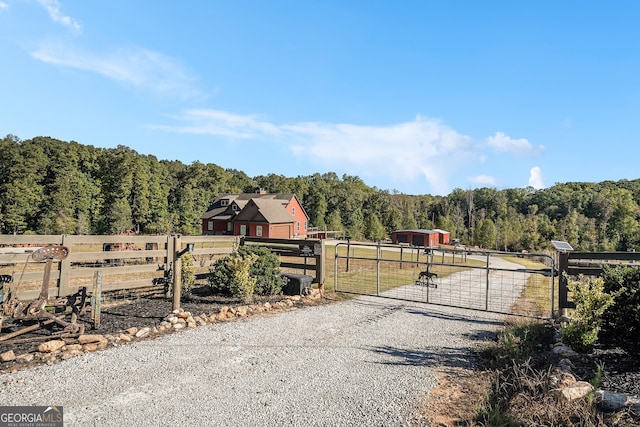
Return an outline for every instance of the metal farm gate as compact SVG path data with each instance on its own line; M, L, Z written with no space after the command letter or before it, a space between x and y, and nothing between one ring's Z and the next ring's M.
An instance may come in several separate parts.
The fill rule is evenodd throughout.
M350 243L337 243L335 250L334 287L337 292L341 292L375 296L522 316L541 318L552 318L557 312L557 289L555 285L556 270L554 258L547 255L502 252L389 245L356 244Z

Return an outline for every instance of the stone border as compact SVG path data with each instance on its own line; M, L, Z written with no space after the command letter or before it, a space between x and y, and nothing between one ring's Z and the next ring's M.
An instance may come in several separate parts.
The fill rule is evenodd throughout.
M591 393L595 393L595 402L603 412L616 412L628 409L636 416L640 416L640 399L623 394L601 389L596 390L591 383L584 381L578 381L572 373L573 365L571 360L580 357L579 354L570 347L562 342L560 334L557 327L556 330L555 343L551 352L562 358L553 372L553 378L557 387L552 390L553 395L559 400L569 401L584 398Z
M49 365L87 353L146 339L152 339L167 334L208 324L231 321L251 316L297 309L309 305L317 305L321 299L326 300L318 289L312 289L310 296L285 296L279 301L272 303L240 305L235 306L225 305L218 310L207 315L194 316L183 309L175 310L166 316L157 326L140 328L132 327L115 334L84 334L77 337L53 339L40 344L36 352L29 352L16 355L12 349L0 354L0 374L17 372L18 370L25 369L44 364Z

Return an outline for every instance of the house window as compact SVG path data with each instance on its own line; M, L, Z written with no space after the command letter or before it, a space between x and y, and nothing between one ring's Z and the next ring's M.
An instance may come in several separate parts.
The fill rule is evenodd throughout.
M305 221L304 224L304 230L307 231L308 229L308 221Z
M297 221L296 224L297 229L297 233L301 232L300 231L300 222Z
M240 224L240 235L245 236L246 236L246 225L242 224L241 226Z
M237 204L233 204L232 206L232 210L235 211L239 210L239 208Z
M220 202L222 207L223 206L228 206L229 202L229 200L227 199L223 199Z
M296 211L295 207L292 207L292 216L295 216L296 212Z
M258 237L262 237L262 226L258 225L260 226L256 226L256 236Z
M227 222L227 230L228 232L232 232L233 230L233 224L231 222Z
M214 227L213 226L213 221L208 221L208 231L213 231Z

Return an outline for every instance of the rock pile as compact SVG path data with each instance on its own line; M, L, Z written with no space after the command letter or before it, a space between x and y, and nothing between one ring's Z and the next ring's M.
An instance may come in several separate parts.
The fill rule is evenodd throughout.
M602 411L607 412L616 412L628 409L637 416L640 416L640 399L622 394L600 389L596 389L591 383L584 381L578 381L572 372L573 366L571 359L579 356L577 352L561 342L560 336L558 335L554 346L552 352L558 355L562 358L553 373L552 380L556 386L551 392L558 401L571 401L587 397L589 394L594 393L595 397L595 401Z

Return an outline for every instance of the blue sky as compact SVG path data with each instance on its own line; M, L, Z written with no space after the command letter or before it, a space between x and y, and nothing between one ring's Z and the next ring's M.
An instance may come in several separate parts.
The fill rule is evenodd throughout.
M330 172L359 176L370 186L412 194L446 195L455 188L544 188L560 182L640 179L640 24L640 1L546 1L278 1L160 1L0 0L0 135L12 134L22 139L44 136L100 147L128 146L140 153L187 163L198 161L241 170L253 177L270 173L293 176Z

